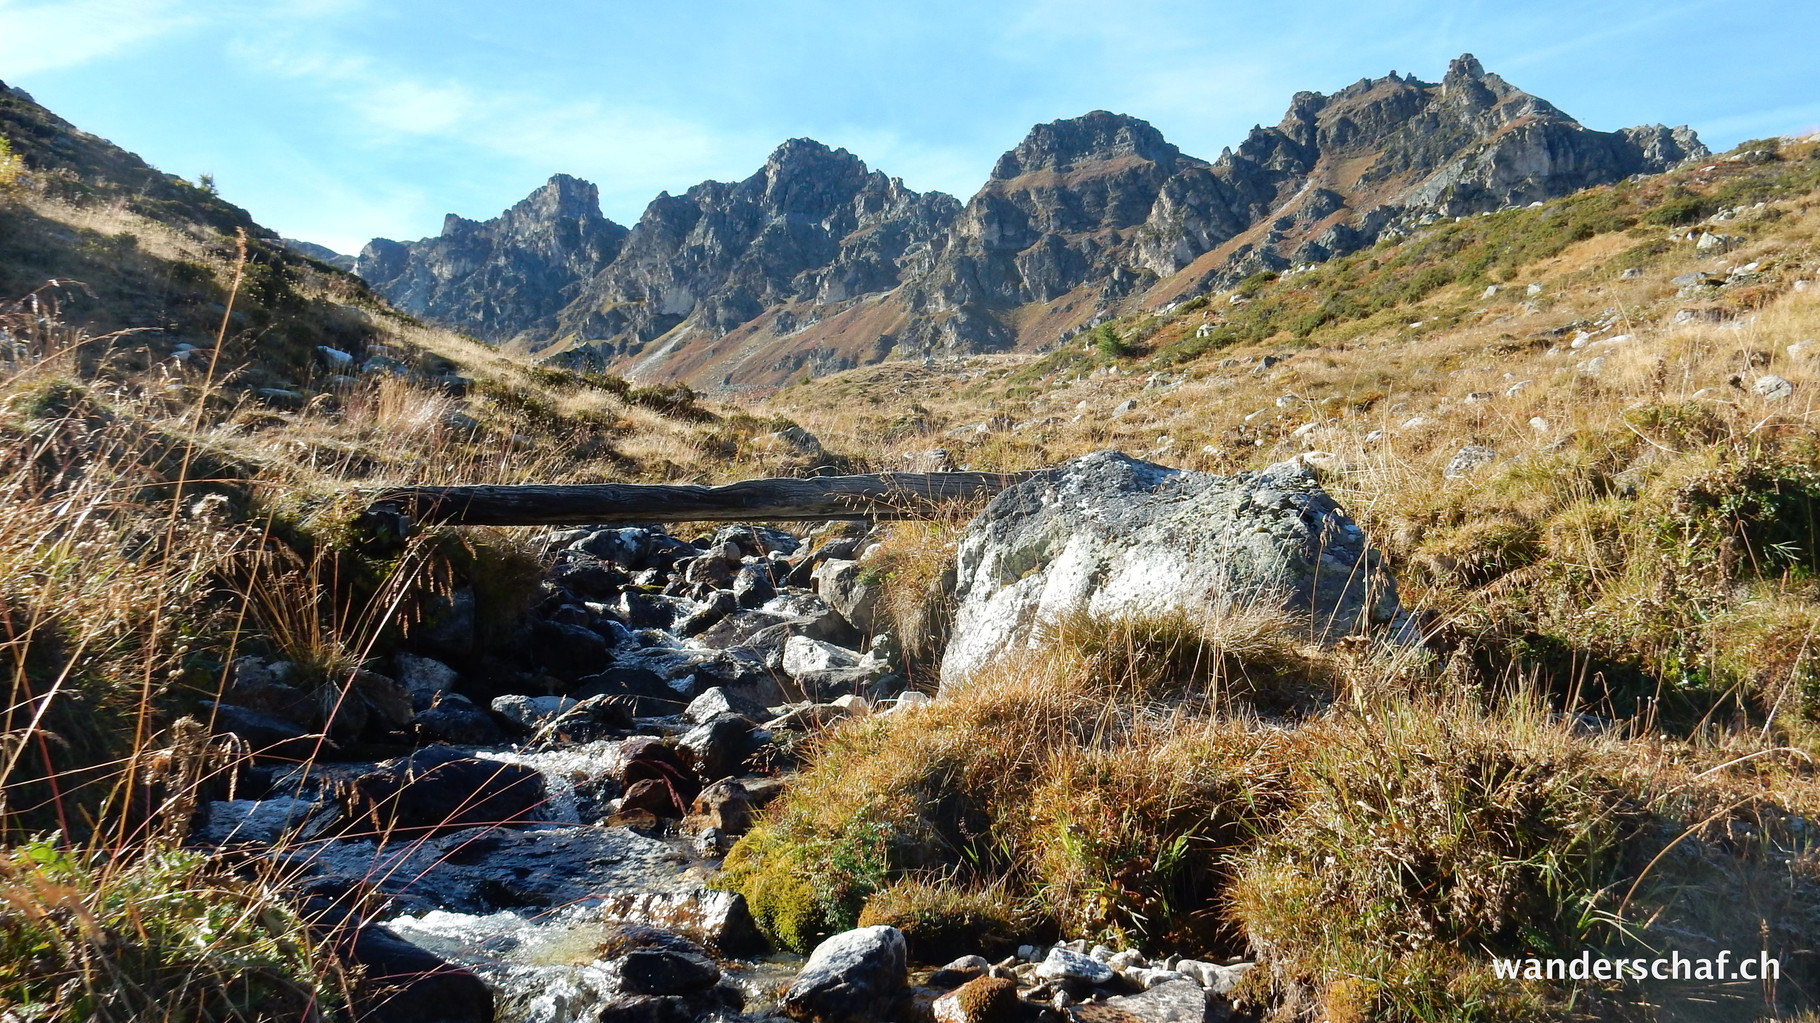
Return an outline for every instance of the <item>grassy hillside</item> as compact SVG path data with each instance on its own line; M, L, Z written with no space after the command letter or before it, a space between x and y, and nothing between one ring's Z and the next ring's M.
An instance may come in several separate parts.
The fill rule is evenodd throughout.
M1435 225L1367 252L1103 326L1038 356L874 367L783 391L774 404L838 447L884 437L868 456L883 467L937 446L971 468L1029 468L1109 446L1172 465L1227 472L1301 458L1379 542L1427 641L1422 648L1297 649L1254 621L1103 621L1069 626L932 708L840 733L767 823L734 851L732 881L788 943L861 920L1017 934L1036 927L1166 950L1260 957L1241 1003L1274 1019L1676 1018L1692 988L1493 982L1489 956L1574 955L1581 949L1810 948L1817 895L1810 871L1820 674L1813 647L1820 624L1820 457L1812 421L1820 398L1820 148L1812 141L1753 144L1714 162L1525 209ZM907 525L880 563L901 621L913 626L953 532ZM1700 1018L1762 1018L1761 992L1723 989ZM1778 995L1790 1013L1807 1003L1815 979L1791 951Z

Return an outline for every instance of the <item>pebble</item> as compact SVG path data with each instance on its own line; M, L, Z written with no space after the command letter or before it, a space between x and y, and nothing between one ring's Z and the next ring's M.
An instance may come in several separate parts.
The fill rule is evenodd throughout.
M1116 974L1110 967L1086 954L1072 951L1058 946L1051 949L1048 955L1035 969L1035 976L1042 979L1057 980L1076 980L1096 985L1110 982Z
M1759 377L1750 387L1751 393L1770 400L1781 400L1790 397L1793 393L1793 385L1785 378L1772 374Z

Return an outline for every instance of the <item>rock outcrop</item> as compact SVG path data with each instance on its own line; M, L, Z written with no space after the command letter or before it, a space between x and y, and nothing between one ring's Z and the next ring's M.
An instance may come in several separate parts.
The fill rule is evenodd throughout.
M836 934L817 946L780 1001L783 1008L792 1018L819 1023L852 1023L895 1018L908 992L906 946L902 934L892 926L872 926Z
M793 139L780 146L757 173L738 183L704 182L679 196L659 195L633 228L619 259L584 286L575 302L560 316L560 335L579 339L568 358L652 367L654 376L673 376L664 367L691 359L675 342L649 349L660 336L708 343L762 317L770 334L790 335L818 321L830 307L893 290L904 278L926 272L932 261L931 246L943 237L959 210L957 201L942 193L918 194L847 152L807 139ZM826 371L884 357L868 348L859 356L818 361L811 352L782 371Z
M377 240L362 254L359 272L402 308L497 341L516 338L538 357L718 390L764 388L888 357L1044 346L1116 312L1159 305L1257 272L1332 258L1425 223L1539 201L1708 155L1691 130L1650 126L1605 133L1586 128L1545 100L1520 91L1464 54L1437 84L1393 72L1332 93L1298 92L1278 126L1257 128L1212 162L1184 155L1143 119L1102 111L1039 125L997 161L985 185L964 205L941 193L917 194L848 153L805 139L789 140L744 182L703 182L679 196L659 195L626 238L580 198L562 200L564 177L498 220L480 226L452 216L442 238L407 245ZM565 224L572 241L542 241Z
M1048 476L1003 491L970 525L958 549L954 624L940 671L943 687L958 684L1009 648L1033 643L1044 632L1039 624L1078 611L1111 618L1171 611L1212 615L1250 605L1285 610L1307 619L1311 637L1329 640L1389 623L1398 609L1395 585L1361 530L1302 466L1291 462L1231 477L1175 470L1105 450L1067 463Z
M494 341L504 341L528 333L545 338L556 328L555 315L574 300L576 287L615 259L628 230L601 215L596 185L561 173L523 200L492 220L477 222L449 213L439 236L409 243L376 238L359 253L354 270L392 303L408 313Z

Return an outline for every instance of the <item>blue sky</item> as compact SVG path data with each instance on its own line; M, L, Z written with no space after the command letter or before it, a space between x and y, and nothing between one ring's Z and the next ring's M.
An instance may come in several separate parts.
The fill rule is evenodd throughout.
M444 212L490 218L560 170L597 182L607 215L629 226L657 191L748 176L782 139L804 135L847 149L914 188L972 194L996 158L1036 123L1103 108L1147 118L1187 153L1210 158L1256 123L1274 124L1297 89L1328 91L1393 69L1436 81L1461 51L1599 130L1651 122L1690 123L1717 149L1748 138L1820 127L1820 4L1810 0L1551 0L1235 3L1218 0L936 0L882 4L855 0L481 3L465 0L0 0L0 76L75 123L188 178L211 172L224 195L279 231L351 252L373 235L412 239L438 232Z

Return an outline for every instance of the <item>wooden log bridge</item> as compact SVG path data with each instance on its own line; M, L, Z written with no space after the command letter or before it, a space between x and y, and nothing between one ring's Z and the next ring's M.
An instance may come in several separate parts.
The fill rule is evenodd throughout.
M973 472L899 473L801 478L754 479L717 486L632 484L417 486L379 492L368 507L368 521L401 520L405 530L412 524L490 525L628 525L659 522L726 521L775 521L859 518L879 520L931 518L956 505L977 504L1018 483L1049 474L1053 469L1013 473Z

